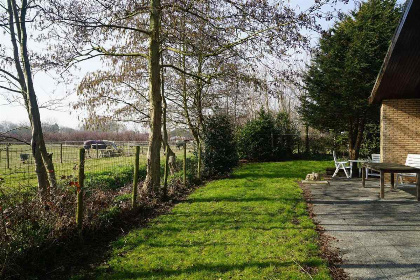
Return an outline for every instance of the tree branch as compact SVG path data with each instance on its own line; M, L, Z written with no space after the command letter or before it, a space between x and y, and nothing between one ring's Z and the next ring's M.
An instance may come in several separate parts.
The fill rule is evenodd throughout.
M0 88L3 89L13 92L17 93L22 94L22 92L18 90L16 90L3 86L0 85Z
M123 57L139 57L148 58L148 55L140 53L116 53L110 52L101 47L93 47L93 50L95 50L98 52L108 56Z
M187 72L176 66L171 64L164 64L159 66L162 68L172 68L188 76L190 76L198 79L206 83L207 84L209 84L209 81L198 75L192 74L194 73ZM209 76L205 76L205 77L210 78Z

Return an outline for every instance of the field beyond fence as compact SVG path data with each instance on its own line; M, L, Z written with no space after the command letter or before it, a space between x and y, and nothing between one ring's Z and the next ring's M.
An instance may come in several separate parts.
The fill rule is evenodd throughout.
M37 180L35 169L35 164L30 145L22 144L0 144L0 178L2 185L1 191L6 193L21 192L31 192L36 190ZM136 146L140 146L140 166L146 164L147 150L147 142L114 142L116 147L101 149L87 149L85 159L86 187L92 187L92 183L96 181L95 176L100 177L103 173L112 172L126 168L133 168L135 151ZM83 142L73 142L68 141L60 143L47 143L47 151L52 154L53 161L58 184L62 186L69 185L72 181L77 180L79 157L79 149L83 147ZM182 156L182 150L176 147L175 143L171 143L171 147L177 156ZM187 145L187 153L191 154L193 149L192 145ZM161 156L163 163L163 150Z

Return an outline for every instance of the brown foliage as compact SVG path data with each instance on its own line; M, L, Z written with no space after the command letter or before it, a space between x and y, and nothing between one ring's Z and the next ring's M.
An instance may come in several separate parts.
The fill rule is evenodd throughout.
M13 196L4 194L0 197L1 212L0 217L0 278L25 279L36 276L40 279L68 279L70 275L74 275L75 271L90 269L92 264L98 265L107 255L107 245L126 231L134 227L144 226L152 218L169 210L176 202L185 198L195 188L192 186L184 187L180 179L175 178L169 183L168 194L168 201L162 202L158 196L145 195L140 198L136 209L132 209L130 199L132 186L128 185L117 190L107 190L91 189L85 191L83 230L79 232L75 223L76 191L74 186L53 190L51 202L44 204L33 194L25 194L21 192Z

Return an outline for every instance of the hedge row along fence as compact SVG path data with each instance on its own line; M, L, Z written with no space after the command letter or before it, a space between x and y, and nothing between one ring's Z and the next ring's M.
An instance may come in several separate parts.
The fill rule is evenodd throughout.
M83 194L84 190L85 170L85 156L86 152L84 148L79 148L79 165L78 181L72 183L76 188L77 199L76 210L76 218L75 220L78 228L81 229L83 224ZM132 190L131 207L134 208L137 206L138 186L140 169L139 171L140 151L140 146L136 146L135 149L134 159L133 182ZM187 147L185 142L182 146L183 148L183 164L182 173L183 183L185 187L187 184Z
M37 193L35 168L31 157L21 159L19 154L26 154L25 146L9 145L9 169L4 168L5 160L4 150L0 162L0 178L4 178L0 183L0 278L16 273L21 273L26 267L18 267L21 259L23 264L28 252L42 251L38 248L47 248L59 243L57 240L67 239L98 230L102 230L114 225L122 215L129 215L135 207L134 213L145 211L156 206L152 203L159 203L160 198L144 198L139 191L146 174L146 150L144 146L133 145L129 148L125 148L122 154L109 156L103 152L94 150L89 151L77 146L58 145L50 146L53 156L58 182L57 188L51 190L50 200L47 205L41 203ZM168 179L168 199L176 198L190 190L192 185L196 183L196 175L197 165L192 145L182 145L178 147L172 147L176 155L176 160ZM164 174L164 158L162 154L161 174ZM46 257L40 253L34 259ZM60 152L62 148L63 159L61 164Z

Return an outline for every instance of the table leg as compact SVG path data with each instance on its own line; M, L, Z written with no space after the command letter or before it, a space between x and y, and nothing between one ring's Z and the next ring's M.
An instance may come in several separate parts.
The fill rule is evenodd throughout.
M365 186L365 182L366 178L365 177L366 170L363 166L362 169L362 185L363 189Z
M391 175L391 189L395 189L394 178L394 173L390 173Z
M420 175L418 172L416 178L417 179L416 182L416 193L417 201L420 201Z
M380 171L380 198L383 199L384 197L384 172L382 171Z

